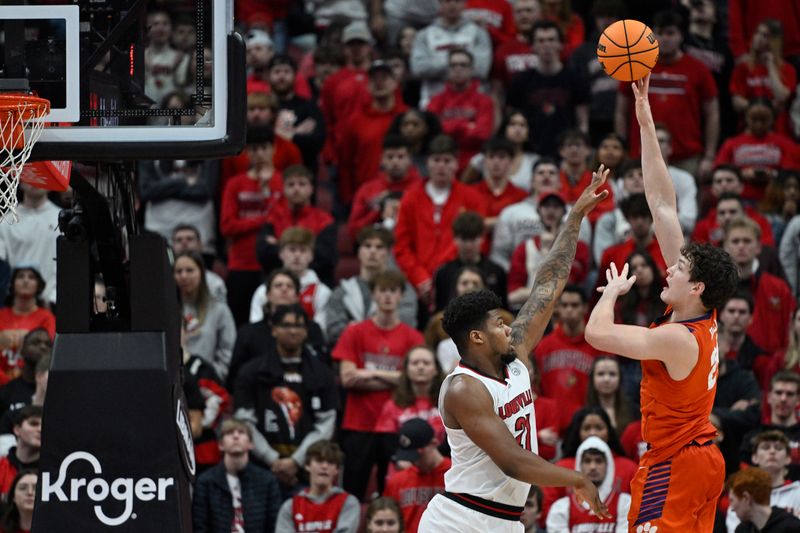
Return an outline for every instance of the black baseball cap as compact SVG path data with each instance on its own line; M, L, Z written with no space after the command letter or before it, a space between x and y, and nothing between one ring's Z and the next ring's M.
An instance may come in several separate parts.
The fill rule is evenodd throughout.
M399 432L398 446L393 459L396 461L406 461L415 462L419 457L419 449L424 447L431 443L434 437L434 431L431 425L423 419L419 418L414 418L401 425Z

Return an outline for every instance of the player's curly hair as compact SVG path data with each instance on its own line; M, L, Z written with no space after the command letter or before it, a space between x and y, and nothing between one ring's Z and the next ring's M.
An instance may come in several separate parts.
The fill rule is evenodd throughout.
M445 310L442 321L442 326L446 333L452 338L460 353L465 354L468 346L468 335L471 330L480 329L484 326L489 311L502 307L500 299L493 292L484 289L475 292L471 292L455 298L449 302Z
M730 255L722 249L708 244L688 243L681 249L681 253L688 259L690 266L690 281L697 281L705 284L705 290L701 296L701 300L705 308L709 310L721 308L734 292L739 284L739 272L738 267Z

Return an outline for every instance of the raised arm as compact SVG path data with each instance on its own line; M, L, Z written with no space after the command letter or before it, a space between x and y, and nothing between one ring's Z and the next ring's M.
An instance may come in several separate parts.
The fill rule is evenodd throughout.
M684 240L677 212L676 192L669 172L661 154L656 134L655 126L648 99L649 76L632 84L635 101L636 115L640 126L642 166L646 198L653 218L656 237L667 266L671 266L677 263Z
M566 284L574 259L582 220L592 209L607 197L608 190L597 191L606 181L609 171L601 165L593 175L592 183L582 192L569 214L566 221L536 275L530 295L512 324L511 343L519 359L527 365L527 360L532 349L539 342L552 314L556 300Z
M592 511L602 517L609 517L607 511L600 499L596 488L584 475L577 471L556 466L543 459L529 450L530 439L536 438L535 434L528 434L531 430L529 422L515 425L523 429L514 438L493 408L493 402L486 388L475 379L467 376L456 376L452 381L445 394L444 403L444 422L449 427L462 429L473 442L486 453L504 474L518 480L541 486L572 487L578 496L589 504Z

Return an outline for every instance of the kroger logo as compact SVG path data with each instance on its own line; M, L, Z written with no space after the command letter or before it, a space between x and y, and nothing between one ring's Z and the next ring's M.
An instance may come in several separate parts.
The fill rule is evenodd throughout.
M94 506L94 511L99 521L108 526L117 526L136 516L133 512L134 498L140 501L166 501L166 489L175 484L174 478L143 478L136 480L129 478L119 478L109 481L98 477L90 479L82 478L70 479L67 484L67 470L72 463L79 460L87 461L97 476L102 475L102 468L97 458L89 452L77 451L68 455L61 463L57 479L51 483L50 472L43 472L41 476L42 486L41 493L43 502L48 502L52 499L63 502L76 502L86 497L99 504ZM103 512L101 504L110 500L124 503L124 510L118 517L109 517Z

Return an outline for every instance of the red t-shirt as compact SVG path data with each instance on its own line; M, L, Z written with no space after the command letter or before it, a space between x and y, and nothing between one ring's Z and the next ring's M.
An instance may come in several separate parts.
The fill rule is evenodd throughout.
M513 11L511 3L506 0L467 0L464 12L464 18L472 21L484 27L490 35L494 49L501 43L513 39L516 34Z
M692 234L691 240L700 243L709 243L715 246L721 246L724 235L724 230L717 225L716 212L716 208L712 208L704 218L698 221ZM745 206L744 210L746 215L757 223L761 229L761 241L764 245L773 246L775 245L774 237L770 222L760 213L755 209L749 206Z
M534 401L534 409L536 417L537 435L539 456L549 461L555 458L556 454L556 447L551 445L545 444L542 440L538 438L538 431L545 429L551 429L561 436L560 423L561 419L559 403L554 399L538 395Z
M718 152L714 162L715 167L722 164L733 164L741 168L767 169L798 168L798 145L786 136L780 133L770 132L762 138L758 138L746 132L726 140ZM743 199L758 201L762 199L767 183L754 183L746 180L742 195Z
M37 307L33 312L23 315L15 314L12 307L2 307L0 311L0 331L15 330L22 330L26 332L39 328L45 328L52 340L55 335L55 317L48 309ZM14 377L19 368L23 367L23 361L20 353L21 345L7 348L0 355L0 373L8 377ZM0 378L0 384L7 382L9 380Z
M538 57L533 50L532 45L519 36L516 38L505 42L496 48L494 55L491 78L499 80L506 84L510 82L514 75L524 71L532 69L538 65Z
M578 199L584 190L591 184L592 178L592 170L585 170L576 184L572 184L565 171L560 171L561 188L559 192L569 204L574 204ZM602 186L598 192L604 190L608 190L608 196L602 201L589 213L588 218L593 226L598 218L607 212L612 211L615 207L615 203L613 191L610 185L607 183Z
M324 502L318 503L308 498L308 489L305 489L293 497L292 506L292 517L296 531L301 532L326 533L333 533L337 528L339 517L349 494L344 492L331 493Z
M772 101L774 97L768 72L766 65L757 64L752 66L745 60L737 65L731 74L730 87L731 95L740 96L750 101L756 98L762 98ZM787 101L791 103L794 98L794 93L797 83L797 74L793 66L789 63L784 61L780 67L780 81L792 92ZM789 134L791 131L788 110L783 110L777 115L775 123L775 131L780 133Z
M620 438L621 444L627 456L633 460L638 462L639 460L646 450L647 443L643 440L641 432L641 420L635 420L628 425L623 432Z
M416 418L421 418L425 420L433 427L436 438L440 442L444 442L446 435L445 429L437 406L433 405L428 397L417 397L413 405L406 407L399 407L392 397L384 403L374 429L375 433L398 433L401 425L407 421Z
M427 507L428 502L437 494L444 491L444 475L451 465L450 458L444 458L441 463L430 472L423 474L416 466L397 472L388 479L383 495L393 498L399 505L403 514L403 519L407 533L416 533L423 513Z
M358 323L347 326L333 350L332 354L333 360L353 362L358 369L401 371L404 356L411 347L424 343L424 338L420 332L403 323L387 330L378 327L370 318ZM374 432L377 421L384 403L391 398L391 390L372 391L354 390L347 390L347 397L341 429L365 432Z
M575 411L585 405L591 366L595 358L602 353L587 343L583 334L569 338L559 324L550 333L541 339L534 352L541 374L542 395L552 398L558 398L560 403L561 417L560 429L567 429Z
M246 172L230 179L224 189L220 217L221 234L228 239L228 268L232 270L251 271L261 271L256 255L256 238L261 227L268 222L269 211L282 191L282 187L280 173L276 172L270 180L269 188L270 192L269 196L265 195L258 180L250 178Z
M665 124L669 131L673 132L673 160L680 160L700 155L704 152L704 121L703 104L717 97L718 91L711 72L702 62L684 53L677 62L669 64L658 62L652 71L650 80L649 99L654 120ZM640 142L639 127L634 110L634 101L631 91L630 83L621 82L618 90L628 98L629 108L629 140L631 157L636 158L640 157Z

